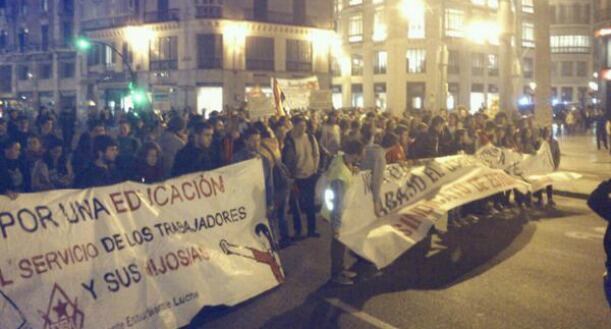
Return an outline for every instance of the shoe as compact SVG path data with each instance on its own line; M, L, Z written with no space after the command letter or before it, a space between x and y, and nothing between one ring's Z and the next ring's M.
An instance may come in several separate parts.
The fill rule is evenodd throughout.
M299 233L300 234L296 234L290 238L293 242L300 241L305 239L305 237Z
M278 242L278 245L279 249L284 249L292 245L292 242L288 239L283 239Z
M341 285L353 285L354 283L355 282L351 279L347 277L346 277L340 273L331 279L331 282Z
M312 238L319 238L320 236L321 235L317 232L311 232L307 234L307 237Z
M341 275L349 279L353 279L359 275L355 272L347 270L345 270L341 272Z

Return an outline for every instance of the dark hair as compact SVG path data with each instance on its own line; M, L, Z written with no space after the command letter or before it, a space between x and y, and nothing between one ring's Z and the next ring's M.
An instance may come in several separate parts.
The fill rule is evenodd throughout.
M161 156L161 149L159 145L157 143L153 142L145 142L140 148L137 155L137 159L142 162L145 162L148 155L149 151L153 149L157 151L159 156ZM162 161L158 161L159 164Z
M119 121L119 125L124 124L128 124L131 128L131 122L126 119L122 119Z
M198 122L194 124L193 130L194 134L200 134L205 130L213 130L213 126L210 123L206 122Z
M293 125L296 125L302 122L304 122L306 121L304 117L302 115L298 115L294 117L293 117L292 121Z
M63 147L62 141L58 139L51 139L46 147L46 149L42 159L47 166L49 170L55 169L62 175L67 174L67 162L68 156ZM62 154L58 160L57 168L55 167L51 156L51 150L58 147L62 147Z
M439 125L443 124L445 120L441 116L437 115L432 118L430 127L432 128Z
M387 132L383 137L381 142L381 146L384 148L389 148L395 146L398 142L399 139L397 135L391 132Z
M16 144L20 144L18 140L13 138L12 138L2 143L2 150L6 150L11 148L12 147Z
M346 141L343 146L343 150L346 154L351 155L357 155L362 154L363 150L363 145L360 141L352 139Z
M167 128L168 131L175 133L184 130L184 129L186 125L185 120L179 116L173 116L169 122Z
M246 140L250 138L251 136L256 135L262 135L260 131L255 127L257 126L251 126L242 133L242 137Z
M264 138L270 138L271 136L271 135L268 128L263 122L259 121L258 121L253 124L253 128L257 130L263 139Z
M106 135L102 135L100 136L96 136L93 141L93 149L94 157L97 158L98 154L98 152L106 152L106 150L110 147L117 146L117 144L115 140L111 137Z

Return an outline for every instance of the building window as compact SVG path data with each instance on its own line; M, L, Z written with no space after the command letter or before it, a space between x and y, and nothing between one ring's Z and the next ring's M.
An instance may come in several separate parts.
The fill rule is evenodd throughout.
M272 71L275 69L274 60L275 56L274 47L274 39L265 37L246 37L246 66L247 70L255 70Z
M63 46L66 47L71 44L73 37L73 26L72 22L68 21L62 23L62 36Z
M178 66L178 38L175 36L170 36L168 37L160 37L152 40L150 48L150 71L161 70L175 70Z
M339 109L343 107L343 99L342 86L340 85L334 85L331 87L332 93L332 102L333 106L335 109Z
M485 54L479 53L473 53L471 56L471 65L472 63L471 71L473 76L483 76L486 58Z
M471 3L478 6L486 6L487 0L471 0Z
M197 5L196 6L196 18L221 18L223 15L223 5L222 0L207 0L202 3Z
M498 9L499 3L499 1L497 0L488 0L487 2L487 6L492 9Z
M348 37L349 42L362 42L363 40L363 18L362 14L357 14L349 18L348 31L349 36Z
M571 87L562 87L561 90L561 100L564 102L572 102L573 98L573 88Z
M348 0L348 5L350 6L357 5L361 5L363 2L363 0Z
M533 77L534 70L533 59L528 57L524 57L526 58L523 58L523 64L522 62L523 72L524 78L528 79L532 79Z
M75 62L62 62L64 63L60 63L60 77L63 79L67 79L74 78L75 74Z
M48 63L40 63L38 67L38 78L42 80L47 80L52 78L53 77L52 70L52 64Z
M522 46L526 48L534 48L535 43L534 42L534 24L530 22L522 22Z
M374 74L386 74L387 72L387 52L385 51L377 51L374 56Z
M198 69L215 69L222 68L223 48L223 36L220 34L199 34L197 37L197 43L198 51L197 55L198 61Z
M49 8L49 1L47 0L40 0L40 3L41 7L40 7L42 12L48 12Z
M18 65L17 68L17 72L18 78L20 81L24 81L29 79L31 74L30 74L28 65Z
M18 36L18 43L19 51L21 52L25 52L28 47L29 31L28 29L21 28L19 33Z
M409 111L415 110L419 110L423 109L424 105L426 86L424 82L408 82L406 86L406 98L407 102L406 106Z
M448 74L459 74L460 72L460 62L459 51L457 50L449 50L448 53L448 66L447 70Z
M407 62L406 65L408 73L426 73L426 49L408 49L406 53L406 58Z
M488 75L491 76L498 76L499 72L499 69L498 56L494 54L490 54L486 57L488 58L487 64L488 70Z
M354 76L359 76L363 75L363 68L364 64L362 56L358 55L354 55L352 56L351 65L351 75Z
M40 34L41 40L41 50L43 51L47 51L49 47L49 26L47 25L41 25L41 36Z
M407 35L409 39L421 39L425 38L425 20L426 12L423 8L422 10L415 10L409 14L408 21L408 28Z
M310 41L302 40L293 40L289 39L286 43L287 52L286 61L286 70L294 72L312 72L312 45Z
M583 61L577 61L576 64L576 76L579 77L586 77L588 76L587 71L587 62Z
M534 0L522 0L522 11L526 13L534 13Z
M132 62L133 64L133 52L130 48L128 43L126 42L124 42L122 46L122 51L123 61L131 64Z
M100 64L101 63L102 53L102 45L97 44L93 44L91 48L87 53L87 62L88 66L95 66Z
M351 85L352 97L352 107L363 107L364 105L363 92L363 88L362 84L353 84Z
M7 93L11 93L12 91L12 66L8 65L4 65L0 66L0 92Z
M113 68L116 63L116 55L112 48L113 46L114 48L114 43L112 43L108 46L104 46L103 61L104 64L106 68Z
M26 16L28 12L28 6L27 1L22 1L20 7L20 13L22 16Z
M375 10L374 14L373 27L373 31L372 40L377 42L386 40L387 35L387 28L385 16L385 11L384 7L380 7Z
M1 32L0 30L0 50L3 49L5 49L7 46L7 38L8 40L7 32L2 30Z
M382 109L386 109L387 105L386 83L374 83L373 88L374 86L374 94L375 106L378 108Z
M558 35L550 37L550 44L552 53L589 53L591 45L590 44L590 37L586 35Z
M464 25L465 15L463 10L448 8L445 11L445 18L444 16L445 24L445 35L448 37L464 37Z
M569 61L565 61L561 62L561 76L564 77L569 77L573 76L573 62Z

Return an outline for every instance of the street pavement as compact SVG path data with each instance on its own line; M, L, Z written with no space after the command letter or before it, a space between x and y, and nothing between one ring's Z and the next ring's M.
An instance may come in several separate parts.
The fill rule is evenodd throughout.
M591 212L583 199L556 196L557 208L530 209L527 213L514 210L454 229L442 236L435 235L429 249L423 244L412 249L375 277L370 268L355 262L353 269L363 274L354 286L342 287L328 283L330 263L329 251L331 235L328 224L319 221L321 238L304 240L280 252L287 279L286 283L264 294L234 307L215 307L203 309L187 328L205 329L222 328L355 328L408 328L497 329L566 328L611 329L611 315L603 294L602 283L604 256L602 240L606 223ZM603 178L611 176L609 158L606 152L593 153L591 136L585 135L559 139L563 157L561 169L584 173L582 182L564 185L563 189L585 195Z

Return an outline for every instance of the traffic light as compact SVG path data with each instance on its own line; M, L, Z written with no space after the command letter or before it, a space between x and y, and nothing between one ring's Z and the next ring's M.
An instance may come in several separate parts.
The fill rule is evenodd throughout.
M148 98L147 91L143 88L138 88L134 82L130 82L128 85L130 95L132 102L134 106L142 106L147 104L148 102Z
M80 37L75 38L74 44L77 50L84 51L86 51L90 49L92 45L92 44L91 40L86 37L82 36L78 36Z

